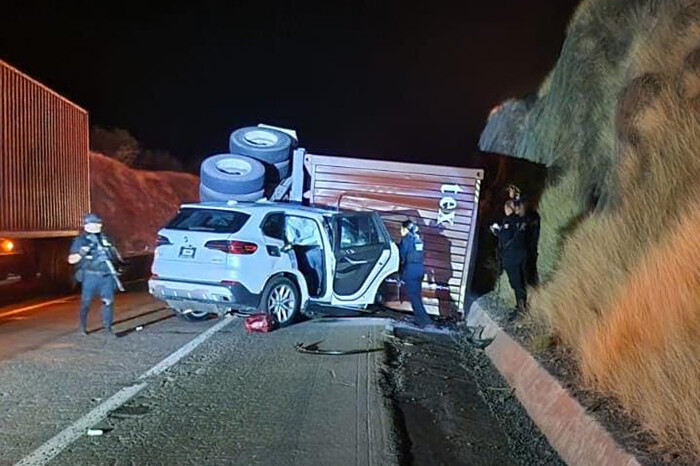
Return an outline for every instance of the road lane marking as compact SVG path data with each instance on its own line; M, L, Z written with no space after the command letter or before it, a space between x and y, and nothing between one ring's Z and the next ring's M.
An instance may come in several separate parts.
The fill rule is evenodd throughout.
M0 318L8 317L14 315L26 312L51 305L56 304L66 303L71 301L75 298L69 297L71 298L63 298L44 302L17 309L0 314Z
M87 414L52 438L19 462L14 466L43 466L59 454L68 446L82 436L88 429L104 419L109 413L124 404L147 386L147 380L137 384L123 388L110 398L99 405ZM139 377L140 381L164 372L190 353L209 338L234 320L234 316L228 315L219 322L168 356Z
M32 453L21 460L14 466L36 466L45 465L55 457L69 445L83 435L90 428L105 418L107 414L125 403L147 386L147 383L144 382L124 388L67 428L62 431L44 444Z

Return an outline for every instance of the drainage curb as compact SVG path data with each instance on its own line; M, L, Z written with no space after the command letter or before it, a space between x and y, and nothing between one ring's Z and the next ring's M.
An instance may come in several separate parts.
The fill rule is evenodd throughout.
M515 391L516 396L531 418L563 460L570 466L640 466L641 464L634 456L623 449L603 426L590 416L569 391L540 365L529 352L507 334L497 323L492 320L476 301L470 308L467 320L469 326L484 326L483 337L496 339L485 351L492 363Z

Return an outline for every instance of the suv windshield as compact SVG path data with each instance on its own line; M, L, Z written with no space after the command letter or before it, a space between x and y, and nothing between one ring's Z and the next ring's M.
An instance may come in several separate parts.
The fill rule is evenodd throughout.
M250 217L250 215L240 212L211 209L184 208L180 210L173 220L165 228L173 230L198 231L207 231L221 233L236 233L242 228Z

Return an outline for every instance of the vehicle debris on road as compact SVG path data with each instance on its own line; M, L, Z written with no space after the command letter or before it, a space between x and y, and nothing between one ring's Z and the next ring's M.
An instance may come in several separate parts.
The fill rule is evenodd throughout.
M344 350L328 350L320 349L319 346L324 341L320 341L306 345L302 343L296 343L295 348L298 352L307 354L328 355L344 355L363 354L384 351L384 348L370 348L366 349Z
M256 314L251 316L250 316L245 319L245 328L248 333L269 333L277 327L277 322L272 314Z

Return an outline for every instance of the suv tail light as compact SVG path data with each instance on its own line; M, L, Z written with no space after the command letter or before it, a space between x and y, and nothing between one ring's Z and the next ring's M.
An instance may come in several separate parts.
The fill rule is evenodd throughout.
M167 237L160 235L157 236L156 247L158 247L164 245L172 245L171 241Z
M254 254L258 248L257 244L253 243L233 240L234 241L220 240L212 240L214 241L209 241L203 245L207 248L221 251L230 254L236 254L247 255Z

